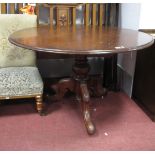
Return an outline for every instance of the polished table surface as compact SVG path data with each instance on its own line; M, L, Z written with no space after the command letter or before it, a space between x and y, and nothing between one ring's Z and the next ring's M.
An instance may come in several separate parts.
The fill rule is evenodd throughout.
M75 63L73 66L73 73L72 78L68 79L60 80L58 84L51 88L54 88L56 93L55 98L58 99L62 98L68 90L69 90L75 93L80 103L84 121L88 134L95 134L95 126L91 119L90 100L90 96L94 96L99 97L107 94L107 90L101 87L101 82L97 79L91 79L88 74L90 70L90 67L87 61L87 56L105 56L108 54L125 53L131 51L142 49L148 47L152 45L154 41L153 37L145 33L133 30L125 29L112 28L94 27L89 27L62 27L52 28L46 27L30 28L18 31L14 33L9 37L9 41L14 44L21 47L33 50L37 52L48 52L51 54L71 55L75 56Z
M32 28L25 29L14 33L9 37L9 41L14 44L22 47L37 51L49 52L58 54L89 55L94 55L96 54L103 55L111 53L118 53L122 52L122 53L130 51L142 49L147 47L153 44L154 41L152 36L149 35L142 32L137 31L128 29L108 28L98 27L86 27L82 26L80 27L71 27L65 28L67 27L53 28L46 27Z

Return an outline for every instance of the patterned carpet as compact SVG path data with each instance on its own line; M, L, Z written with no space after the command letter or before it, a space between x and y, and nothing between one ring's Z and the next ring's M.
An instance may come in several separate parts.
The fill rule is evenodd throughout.
M0 113L0 150L60 150L155 150L155 123L151 121L145 113L137 106L135 102L130 99L127 95L121 92L117 93L111 92L103 99L92 99L93 105L92 112L93 110L93 121L95 122L97 130L96 134L92 136L87 135L82 118L80 109L78 104L74 98L65 99L60 102L48 103L47 106L48 115L42 117L37 114L35 110L35 104L31 100L26 102L9 101L9 103L5 104L1 104Z

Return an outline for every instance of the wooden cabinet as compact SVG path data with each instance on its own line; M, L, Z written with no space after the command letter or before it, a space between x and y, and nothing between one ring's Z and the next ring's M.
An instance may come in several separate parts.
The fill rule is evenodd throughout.
M133 97L136 101L150 117L154 122L155 120L155 42L152 46L140 52L137 52L136 64L134 80L133 87Z

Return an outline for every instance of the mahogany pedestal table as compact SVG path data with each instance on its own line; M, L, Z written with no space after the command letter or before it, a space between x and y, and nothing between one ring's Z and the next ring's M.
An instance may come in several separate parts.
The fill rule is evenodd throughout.
M95 134L95 126L91 120L90 107L90 94L97 96L101 96L106 94L106 92L97 81L94 84L93 80L90 80L88 75L90 67L87 61L87 57L104 57L113 54L120 53L124 53L139 50L150 46L154 43L153 37L145 33L133 30L127 29L96 27L90 26L86 27L82 26L80 27L40 27L24 29L13 33L9 38L9 41L13 44L17 46L32 50L38 52L46 52L50 54L65 55L70 55L74 56L75 60L75 64L73 66L73 74L71 78L67 79L61 80L55 88L58 93L54 96L58 98L64 97L63 96L68 89L71 91L75 92L81 104L83 117L84 121L88 134Z

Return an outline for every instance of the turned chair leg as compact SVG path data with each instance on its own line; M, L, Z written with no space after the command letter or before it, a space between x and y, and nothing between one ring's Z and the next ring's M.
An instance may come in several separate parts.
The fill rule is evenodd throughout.
M42 95L39 95L35 97L36 101L36 106L37 110L41 117L42 116L46 114L43 112L43 100L42 102L43 98L42 100Z

